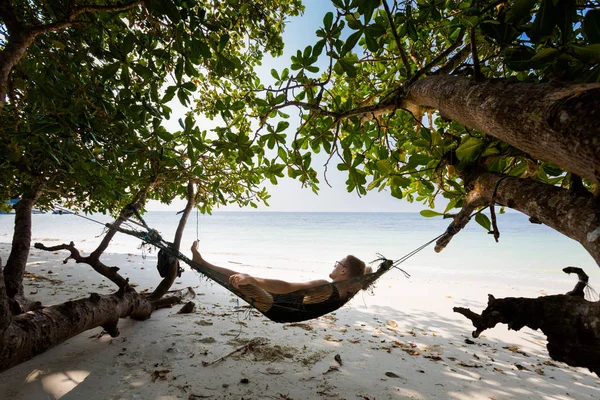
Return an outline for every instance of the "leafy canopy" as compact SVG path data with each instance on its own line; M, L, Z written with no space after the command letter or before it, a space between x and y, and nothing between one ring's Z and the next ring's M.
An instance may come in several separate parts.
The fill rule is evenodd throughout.
M346 189L364 195L373 190L389 190L392 196L425 203L433 209L440 194L448 202L445 213L464 204L466 193L462 173L476 167L520 177L528 177L554 185L568 185L572 177L556 165L535 159L499 140L442 118L435 111L422 114L383 107L398 90L430 75L460 75L476 79L491 78L537 82L556 80L579 82L600 82L600 11L581 1L552 0L480 1L424 0L412 1L332 0L335 10L324 15L315 43L292 55L289 68L270 71L276 83L263 89L250 116L261 118L259 143L276 152L288 175L317 190L320 182L312 165L311 153L326 152L338 169L347 172ZM300 110L301 117L292 138L286 134L293 108ZM232 114L220 113L227 122L242 119L247 110ZM476 219L489 231L489 220L482 214ZM423 210L423 216L441 215L433 210Z
M259 184L272 173L272 168L259 146L248 139L248 126L233 124L212 134L197 124L198 114L190 112L180 118L171 108L175 102L190 108L198 100L199 107L209 113L215 107L240 109L239 93L253 90L258 83L254 69L266 52L280 56L283 46L281 35L286 17L297 15L303 10L299 0L279 0L268 2L180 0L155 0L124 2L94 0L85 2L62 0L52 2L15 0L13 6L19 25L11 30L5 18L0 25L3 56L16 42L17 34L35 26L46 31L36 37L9 76L7 101L1 112L0 201L40 190L39 207L49 207L53 201L66 200L67 204L88 211L119 210L138 191L150 188L149 197L166 203L186 194L186 184L190 179L198 185L198 201L205 212L215 205L233 201L245 206L269 198ZM170 133L164 126L164 120L178 117L181 130ZM79 7L85 4L89 11L78 13ZM115 11L114 7L126 4L130 7Z

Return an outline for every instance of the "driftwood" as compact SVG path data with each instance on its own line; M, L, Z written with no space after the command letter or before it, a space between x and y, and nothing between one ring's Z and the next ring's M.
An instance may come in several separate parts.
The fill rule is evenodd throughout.
M526 326L535 330L540 329L547 337L548 342L547 347L550 356L553 360L564 362L570 366L585 367L600 376L600 302L592 302L584 299L584 291L588 282L588 277L581 268L567 267L562 270L569 274L574 273L578 275L579 279L574 289L566 294L545 296L536 298L508 298L496 299L493 295L489 295L487 308L479 315L467 308L455 307L454 311L463 315L471 321L476 329L472 334L476 339L484 330L494 327L498 323L507 324L509 329L517 331Z

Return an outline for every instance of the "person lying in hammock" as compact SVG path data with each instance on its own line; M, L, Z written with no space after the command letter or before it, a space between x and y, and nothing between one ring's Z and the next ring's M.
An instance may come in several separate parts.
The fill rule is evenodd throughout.
M295 322L315 318L337 309L343 305L362 288L361 284L350 279L373 272L370 267L366 267L364 262L354 256L349 255L336 262L329 276L332 282L323 279L304 282L289 282L281 280L260 278L238 272L214 265L204 260L198 250L198 241L194 241L191 247L194 262L223 275L234 288L238 290L240 296L270 319L276 322Z

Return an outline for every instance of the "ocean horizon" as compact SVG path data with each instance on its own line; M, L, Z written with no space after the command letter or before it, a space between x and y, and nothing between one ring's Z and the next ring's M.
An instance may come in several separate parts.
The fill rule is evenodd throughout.
M290 270L306 273L322 273L347 254L352 254L369 263L380 255L396 260L444 233L451 220L439 218L426 218L415 212L347 212L219 211L209 215L193 213L189 216L180 251L190 256L189 247L194 240L199 239L199 248L206 259L218 264L232 264L246 265L263 269ZM580 244L546 226L530 223L526 215L512 212L498 215L498 226L501 234L499 243L473 220L464 230L458 233L443 252L435 253L433 243L400 265L410 273L434 276L441 274L468 276L485 275L495 279L511 276L542 277L549 279L567 280L561 269L569 265L581 267L593 278L600 278L597 265ZM102 238L105 228L102 224L113 221L108 215L98 214L87 216L95 222L77 215L36 214L32 216L32 242L42 242L49 246L65 240L72 241L85 253L94 250ZM159 231L165 240L172 241L179 219L176 211L149 211L143 217L150 227ZM148 252L148 248L140 248L140 240L120 233L115 236L106 253L137 254ZM14 215L0 215L0 242L10 243L12 239ZM129 228L142 229L139 225L130 224ZM4 260L9 254L1 254Z

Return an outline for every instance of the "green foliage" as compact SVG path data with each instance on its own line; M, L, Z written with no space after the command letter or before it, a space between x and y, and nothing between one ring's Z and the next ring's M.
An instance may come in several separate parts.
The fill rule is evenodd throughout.
M285 136L266 136L258 140L270 148L277 148L280 161L287 166L288 175L317 190L319 183L310 162L310 154L324 151L329 154L329 163L347 173L347 190L363 194L373 190L387 190L394 197L423 203L433 208L439 195L448 201L444 214L463 206L467 192L462 177L470 171L477 169L540 180L549 184L567 186L571 176L551 163L534 159L505 143L443 118L435 112L423 110L423 114L377 108L383 104L393 104L393 99L415 80L429 75L443 68L445 73L477 78L520 80L526 82L544 82L552 80L579 82L600 82L600 12L580 2L561 0L527 0L462 2L437 0L400 1L332 0L335 10L325 14L314 45L296 53L287 69L271 72L277 86L267 91L257 101L256 116L261 117L261 128L271 132L290 106L301 110L302 118L290 144L285 143ZM485 229L490 230L490 221L481 213L475 218ZM478 64L473 63L472 40L477 51ZM426 210L421 213L428 218L442 213ZM322 75L314 77L318 67Z
M150 0L125 11L88 12L78 15L76 24L39 35L27 49L27 55L13 69L9 77L7 102L1 112L0 200L21 196L38 185L43 190L37 208L50 207L53 201L66 201L68 205L88 211L119 210L137 192L151 187L148 196L166 203L185 195L188 180L196 182L199 194L196 200L205 212L215 205L233 202L245 205L267 200L268 196L260 186L264 180L282 176L283 167L265 157L262 147L250 139L250 123L246 118L230 119L231 115L255 104L251 92L257 88L257 78L253 68L259 64L265 52L280 56L283 46L281 34L286 16L297 15L303 8L298 0L280 0L262 3L231 0L220 2L197 0ZM16 0L12 3L20 22L48 26L62 21L74 3L70 1L32 2ZM179 120L181 131L171 132L163 127L165 119L173 118L172 102L195 107L210 118L223 117L229 122L213 132L203 130L195 123L199 113L191 111ZM112 6L112 1L91 1L89 5Z

